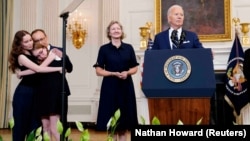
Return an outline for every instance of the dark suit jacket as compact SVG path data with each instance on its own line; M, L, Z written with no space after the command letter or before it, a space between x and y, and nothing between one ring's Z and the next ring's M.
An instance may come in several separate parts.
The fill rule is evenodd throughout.
M67 54L66 53L65 60L65 67L68 73L72 72L73 70L73 65L70 60ZM58 47L51 45L50 46L50 50L54 48L56 48L62 51L63 51L63 48Z
M68 56L69 55L65 55L65 68L68 73L69 73L73 71L73 65ZM67 94L68 95L72 94L71 93L69 87L68 82L65 76L65 91ZM50 50L54 48L56 48L62 51L63 51L63 48L58 47L50 45ZM53 66L53 61L52 63L48 66Z
M185 35L184 41L183 42L180 46L179 48L183 49L184 48L204 48L199 40L199 39L196 33L190 31L184 30L183 31ZM169 29L166 30L159 33L155 36L154 43L152 49L156 50L159 49L171 49L170 43L171 41L169 39Z

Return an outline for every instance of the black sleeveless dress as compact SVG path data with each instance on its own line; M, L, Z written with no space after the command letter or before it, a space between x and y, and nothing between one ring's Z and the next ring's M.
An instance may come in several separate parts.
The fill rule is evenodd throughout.
M70 91L67 79L59 72L53 72L49 73L40 73L39 76L39 84L36 90L36 108L37 114L39 117L48 116L55 114L57 114L61 115L63 94L66 98L69 94L70 96ZM48 65L51 67L61 67L63 62L61 61L63 60L54 60ZM65 64L67 70L72 70L72 65L67 55L65 59L66 64L66 66ZM65 83L64 86L64 90L63 92L62 85L62 81L63 77ZM66 105L67 103L68 102L63 103Z

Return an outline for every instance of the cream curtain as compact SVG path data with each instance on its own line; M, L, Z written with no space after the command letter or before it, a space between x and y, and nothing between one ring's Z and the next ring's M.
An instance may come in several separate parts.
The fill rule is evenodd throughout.
M1 0L0 5L0 12L1 10L0 19L0 26L1 30L0 35L0 81L1 79L0 88L0 128L4 128L8 127L8 124L10 109L11 104L10 101L11 96L10 91L10 72L8 69L8 57L9 51L11 47L12 36L13 10L13 0Z

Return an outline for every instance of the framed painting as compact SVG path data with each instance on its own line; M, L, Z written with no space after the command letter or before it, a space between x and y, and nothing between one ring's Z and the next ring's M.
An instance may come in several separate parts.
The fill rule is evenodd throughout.
M183 29L189 30L194 32L198 34L200 41L206 42L227 41L232 40L231 29L231 1L229 0L155 0L155 32L157 33L164 30L168 28L167 13L168 8L172 5L177 4L181 5L184 10L184 20Z

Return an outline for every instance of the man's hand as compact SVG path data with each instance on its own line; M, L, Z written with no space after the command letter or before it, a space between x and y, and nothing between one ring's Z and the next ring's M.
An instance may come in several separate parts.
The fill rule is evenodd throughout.
M54 60L55 59L57 55L52 51L50 51L47 58L52 59L50 60Z
M62 51L56 48L54 48L50 50L59 57L62 58Z

